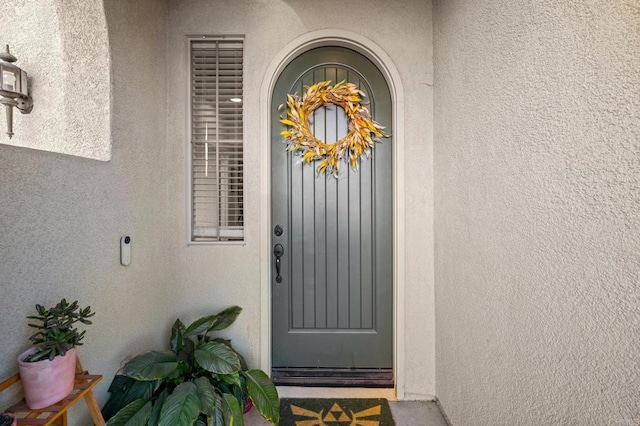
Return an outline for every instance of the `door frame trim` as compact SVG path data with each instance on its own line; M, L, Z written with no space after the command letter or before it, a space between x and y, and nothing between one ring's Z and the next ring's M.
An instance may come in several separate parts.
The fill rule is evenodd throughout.
M393 141L393 256L394 296L393 307L394 329L393 342L395 391L397 400L403 400L405 396L405 211L405 186L403 170L404 160L404 94L400 75L392 60L380 46L359 34L348 31L335 29L310 32L296 38L279 51L269 65L264 75L260 90L260 270L261 321L260 364L262 370L271 372L271 249L271 174L270 170L271 158L270 140L271 106L272 93L277 79L286 66L295 58L301 54L316 47L329 46L345 47L360 53L372 61L382 73L389 87L392 99Z

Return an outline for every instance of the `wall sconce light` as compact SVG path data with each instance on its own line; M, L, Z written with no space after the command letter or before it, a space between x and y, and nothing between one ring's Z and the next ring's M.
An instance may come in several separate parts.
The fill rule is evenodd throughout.
M17 61L17 58L10 53L9 49L9 45L6 45L6 52L0 53L0 104L4 104L6 109L7 133L10 139L13 135L13 107L16 107L21 113L26 114L30 113L33 107L32 99L28 94L28 84L27 73L12 63Z

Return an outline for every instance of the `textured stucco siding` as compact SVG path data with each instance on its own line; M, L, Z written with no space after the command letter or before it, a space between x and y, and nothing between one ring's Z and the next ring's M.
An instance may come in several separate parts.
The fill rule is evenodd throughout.
M106 377L96 388L100 403L105 402L107 386L125 358L146 349L163 347L168 326L166 288L172 272L170 259L165 249L167 245L166 225L165 146L166 90L162 82L166 73L165 38L167 8L153 0L107 1L106 9L113 60L112 64L114 111L112 132L100 135L113 139L112 161L102 162L66 155L5 145L0 145L0 297L2 307L0 314L0 380L16 372L18 354L29 346L28 337L31 333L25 317L34 314L35 303L50 305L64 297L92 307L96 314L79 351L84 367ZM37 9L31 18L45 26L56 10L42 6L46 1L9 2L17 8L29 6ZM132 236L132 263L125 268L119 264L119 238L125 235ZM38 120L57 120L57 112L48 110L44 103L45 94L39 87L35 92L42 103L34 108L34 114L41 114ZM36 44L28 44L16 49L16 55L26 58L38 54L46 55L49 50ZM83 403L72 410L71 425L88 425L89 420ZM29 131L23 126L16 129L27 143L40 143L41 133ZM91 38L92 27L87 24L82 33L88 43ZM8 405L10 396L0 395L0 410ZM51 34L53 44L57 36L55 32ZM111 86L111 81L101 82Z
M169 1L168 64L170 68L168 94L171 105L168 115L169 162L171 219L170 224L171 246L178 277L170 293L173 311L187 319L230 304L240 304L245 309L232 331L235 344L247 355L252 365L258 365L260 358L260 341L264 331L260 330L261 301L260 262L261 255L260 204L260 89L268 66L286 45L308 32L327 28L353 31L379 45L391 58L401 77L405 95L405 129L405 161L400 170L406 185L406 257L405 350L406 397L419 399L434 396L433 264L432 135L432 35L430 3L418 0L397 2L358 0L348 2L332 0L326 2L266 0L224 1L188 1ZM187 44L185 35L245 35L244 137L246 142L245 173L246 199L245 204L246 246L185 247L185 196L186 114Z
M389 10L385 1L345 3L333 0L322 7L310 2L262 1L214 1L108 0L104 2L71 0L11 1L0 17L0 42L10 43L22 66L31 74L36 105L31 116L16 116L13 144L0 144L0 234L0 282L5 309L0 314L0 336L9 343L0 345L0 358L10 360L27 347L29 331L25 319L36 303L51 304L63 297L91 305L97 313L80 353L86 368L106 376L98 388L99 401L105 401L108 383L125 358L145 349L162 347L170 323L176 315L187 321L234 303L246 309L229 334L253 366L259 364L261 338L259 192L259 91L268 65L282 48L301 34L328 27L356 31L388 52L400 74L405 91L405 159L401 172L411 196L406 201L406 279L408 296L404 308L406 326L406 398L432 397L435 390L432 204L432 105L431 20L429 3L408 0ZM186 110L187 78L186 34L246 34L245 114L247 149L245 165L247 242L245 246L185 247L186 204ZM132 264L127 268L119 265L119 237L132 236ZM87 412L78 407L70 424L86 424ZM348 15L334 12L342 7L361 18L356 28ZM1 379L16 371L9 361L0 367ZM106 164L81 158L106 159L111 158ZM3 395L1 407L11 398Z
M545 425L630 426L640 424L640 2L633 0L508 1L438 0L434 2L435 88L435 227L437 395L454 426Z
M18 60L17 64L29 74L30 93L34 101L33 111L25 116L14 110L14 135L12 139L5 135L6 123L4 108L0 117L0 144L5 144L72 155L104 161L109 161L111 153L111 108L110 61L106 22L102 0L7 0L2 3L2 12L0 16L0 44L3 52L7 43Z
M105 161L111 159L111 65L106 21L103 0L56 0L56 9L59 19L59 30L62 36L62 50L64 62L64 112L65 134L59 152Z

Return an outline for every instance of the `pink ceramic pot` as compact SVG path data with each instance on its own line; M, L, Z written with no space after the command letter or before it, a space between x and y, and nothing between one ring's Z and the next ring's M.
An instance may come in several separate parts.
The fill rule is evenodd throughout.
M243 414L247 414L252 408L253 407L253 403L251 399L250 398L248 399L243 411Z
M24 390L25 398L27 405L31 409L38 409L43 408L60 401L72 392L74 385L76 362L76 349L72 348L63 356L57 356L51 361L47 359L35 362L24 362L23 359L30 354L35 353L36 349L32 348L19 356L18 361L19 371Z

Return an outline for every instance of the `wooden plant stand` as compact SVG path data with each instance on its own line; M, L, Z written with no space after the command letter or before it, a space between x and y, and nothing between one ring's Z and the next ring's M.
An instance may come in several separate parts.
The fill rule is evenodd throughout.
M10 407L4 411L16 414L18 426L35 425L47 426L57 424L63 426L67 426L67 410L82 398L84 398L94 423L97 426L105 426L105 422L103 418L98 404L93 392L93 387L102 379L102 375L91 375L83 370L79 359L77 359L76 366L76 372L74 388L70 394L60 402L51 405L42 409L32 410L28 408L24 399ZM0 383L0 393L20 380L19 373Z

